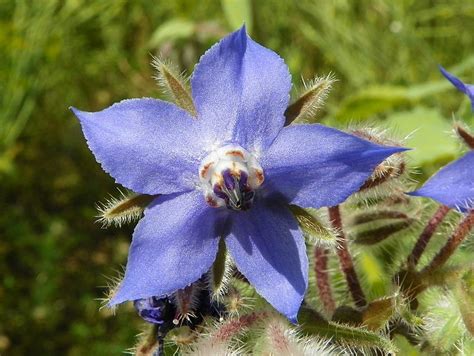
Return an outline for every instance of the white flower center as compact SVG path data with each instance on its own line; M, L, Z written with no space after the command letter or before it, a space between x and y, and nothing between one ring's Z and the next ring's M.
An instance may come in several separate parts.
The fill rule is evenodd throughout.
M262 168L254 156L246 150L240 146L231 144L222 147L209 154L201 163L199 169L199 177L204 193L206 202L213 207L226 207L233 210L248 210L252 203L255 194L255 190L261 186L264 180L264 176Z

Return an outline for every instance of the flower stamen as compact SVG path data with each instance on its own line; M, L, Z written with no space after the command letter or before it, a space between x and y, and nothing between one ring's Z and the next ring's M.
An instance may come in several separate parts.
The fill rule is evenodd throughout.
M264 180L263 170L253 155L241 147L236 145L227 145L209 154L202 162L199 169L199 176L204 192L206 202L213 207L226 207L229 209L237 211L244 211L250 208L255 195L255 190L260 187Z

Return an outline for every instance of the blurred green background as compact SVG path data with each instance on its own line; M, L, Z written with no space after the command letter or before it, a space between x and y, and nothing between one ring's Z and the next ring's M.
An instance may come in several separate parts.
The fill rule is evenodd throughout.
M473 124L469 102L438 73L437 64L441 64L468 82L474 82L474 3L465 0L277 1L202 0L152 1L96 0L44 0L40 1L0 0L0 354L11 355L115 355L132 346L142 324L130 307L122 307L116 317L106 310L98 311L108 276L115 276L125 261L132 228L102 230L95 220L95 203L116 192L112 178L103 173L86 146L78 123L67 109L72 105L84 110L98 110L124 98L161 95L152 77L151 54L162 54L190 73L201 55L210 45L245 21L253 39L278 52L290 66L296 88L301 86L301 79L333 72L339 80L317 119L340 128L358 122L391 128L403 137L417 129L406 145L419 148L411 154L411 164L419 168L421 179L458 155L462 148L449 133L452 117Z

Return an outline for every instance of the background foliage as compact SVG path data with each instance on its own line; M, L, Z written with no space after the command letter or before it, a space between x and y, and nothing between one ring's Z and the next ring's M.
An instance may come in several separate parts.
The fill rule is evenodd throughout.
M141 323L129 306L114 317L107 311L98 309L108 276L114 276L125 261L132 228L102 230L94 221L94 203L115 192L113 180L103 173L86 146L78 123L67 109L71 105L93 112L124 98L161 95L154 81L150 54L162 54L190 73L200 56L210 45L245 21L254 39L278 52L288 63L297 87L301 85L300 77L307 79L333 72L339 80L318 120L339 127L361 121L392 128L402 136L413 133L406 145L418 148L411 155L411 164L419 168L421 180L460 153L460 147L448 133L452 116L474 125L468 102L437 71L438 62L468 82L473 82L474 54L474 4L464 0L291 1L185 0L170 1L80 0L0 1L0 353L9 355L40 354L99 355L118 354L132 345ZM368 295L377 295L377 285L368 283L365 288L376 288Z

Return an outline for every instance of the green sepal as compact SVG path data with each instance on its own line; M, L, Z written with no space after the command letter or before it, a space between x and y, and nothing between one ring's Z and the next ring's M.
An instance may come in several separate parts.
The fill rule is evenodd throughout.
M363 325L367 327L370 330L375 331L380 329L385 326L390 319L395 313L395 301L393 297L383 298L370 302L362 313Z
M328 245L335 245L337 241L335 240L337 239L331 228L324 225L316 215L314 209L304 209L298 206L294 205L290 205L289 207L298 222L299 226L300 226L304 236L309 242L313 242L320 243Z
M227 251L224 239L220 238L219 240L217 256L212 266L211 271L209 275L209 282L211 290L212 296L214 298L221 296L223 292L226 287L227 273L226 269L228 268L227 257Z
M302 307L298 316L298 318L302 332L310 335L314 335L332 340L337 343L345 346L359 348L370 348L379 349L387 353L396 353L397 349L393 343L387 338L377 333L358 327L354 327L324 320L317 312L307 307Z

